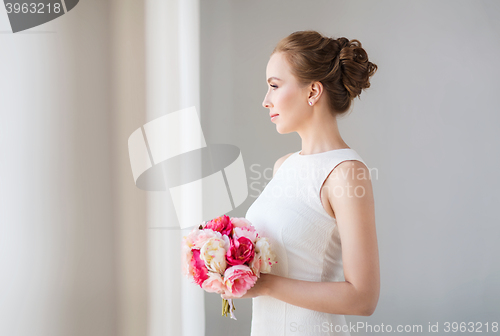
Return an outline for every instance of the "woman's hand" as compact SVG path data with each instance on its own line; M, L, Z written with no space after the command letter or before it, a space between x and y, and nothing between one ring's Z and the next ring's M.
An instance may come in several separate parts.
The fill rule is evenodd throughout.
M220 295L224 299L228 299L251 298L260 296L267 295L269 282L272 281L273 275L265 273L261 273L260 276L254 285L254 286L247 290L247 291L243 296L239 297L235 297L228 293L224 293Z

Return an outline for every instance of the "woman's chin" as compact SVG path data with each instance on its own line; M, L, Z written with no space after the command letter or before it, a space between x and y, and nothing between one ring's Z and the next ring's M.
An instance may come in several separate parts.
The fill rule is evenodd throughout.
M281 134L287 134L293 132L289 130L288 130L285 128L283 128L278 125L276 128L277 132Z

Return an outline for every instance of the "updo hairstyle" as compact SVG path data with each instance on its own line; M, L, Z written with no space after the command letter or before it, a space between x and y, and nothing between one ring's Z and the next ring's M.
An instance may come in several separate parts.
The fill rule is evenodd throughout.
M367 54L358 40L352 40L342 37L336 39L324 36L314 30L297 31L282 39L270 55L281 51L291 68L292 73L301 85L306 86L317 80L322 83L332 111L337 115L343 114L349 110L352 100L360 95L362 90L370 87L369 79L377 71L377 65L369 61Z

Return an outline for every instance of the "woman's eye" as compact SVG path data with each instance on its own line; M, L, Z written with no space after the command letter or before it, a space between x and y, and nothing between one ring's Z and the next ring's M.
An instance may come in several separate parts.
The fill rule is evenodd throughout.
M276 88L278 87L275 85L270 85L271 87Z

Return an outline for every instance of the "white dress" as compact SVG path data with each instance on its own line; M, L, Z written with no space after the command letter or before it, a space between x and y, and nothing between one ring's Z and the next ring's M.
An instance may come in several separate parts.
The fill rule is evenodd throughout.
M353 149L348 148L307 155L302 155L297 151L285 160L259 196L249 208L245 216L255 227L261 235L268 238L279 262L272 266L272 274L294 279L319 282L334 281L344 281L342 258L341 243L336 220L325 211L320 200L320 189L330 172L340 163L346 160L357 160L365 163ZM252 311L251 336L320 335L350 335L344 315L329 314L299 307L268 296L260 296L252 299Z

